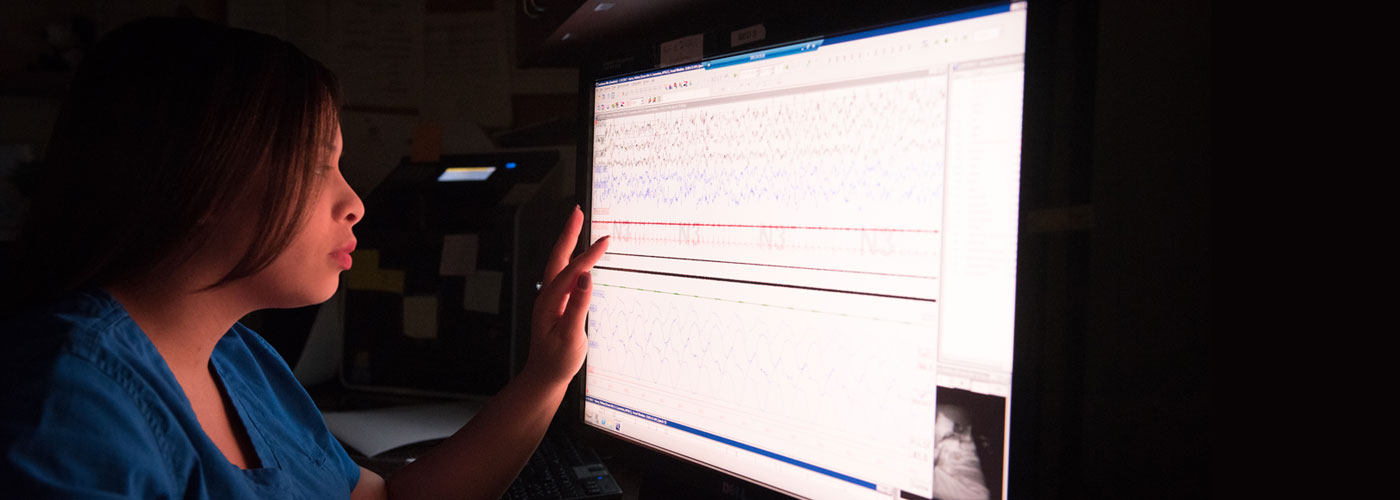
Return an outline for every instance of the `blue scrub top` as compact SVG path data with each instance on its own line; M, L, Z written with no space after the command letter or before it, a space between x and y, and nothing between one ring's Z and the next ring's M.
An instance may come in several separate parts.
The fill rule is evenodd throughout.
M258 460L258 468L243 470L230 463L202 429L187 398L158 351L118 302L103 291L82 292L43 310L11 318L0 325L0 386L5 388L0 407L0 496L20 498L251 498L308 499L347 498L359 478L360 470L326 428L323 418L281 357L257 334L238 323L217 343L210 361L249 436Z

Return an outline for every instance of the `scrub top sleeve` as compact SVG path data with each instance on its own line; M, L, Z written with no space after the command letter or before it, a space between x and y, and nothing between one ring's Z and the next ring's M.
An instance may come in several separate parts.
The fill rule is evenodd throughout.
M130 391L135 386L105 372L98 366L103 361L61 356L51 371L21 383L6 397L0 441L6 445L0 471L0 497L23 498L177 498L183 495L172 488L170 457L163 449L160 435L153 430L149 413L156 410L142 404Z

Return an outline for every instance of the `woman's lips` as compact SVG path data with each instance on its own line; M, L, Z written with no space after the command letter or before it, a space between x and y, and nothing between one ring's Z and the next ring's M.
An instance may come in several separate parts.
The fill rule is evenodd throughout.
M338 249L331 253L332 258L337 261L337 262L343 270L349 270L352 266L353 260L350 254L354 251L357 242L352 240L350 243Z
M332 254L333 259L337 261L342 270L349 270L352 266L353 260L349 253L338 250Z

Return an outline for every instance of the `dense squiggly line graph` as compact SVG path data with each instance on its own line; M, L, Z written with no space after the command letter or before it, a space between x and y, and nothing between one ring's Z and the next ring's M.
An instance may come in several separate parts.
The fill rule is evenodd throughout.
M933 352L913 352L891 346L908 345L909 335L927 335L927 326L874 318L620 286L599 284L589 325L590 365L605 373L686 394L699 402L831 429L850 428L853 437L863 432L877 433L883 419L906 419L907 401L924 396L908 389L921 355L930 359ZM852 331L870 326L872 321L884 325L883 331ZM923 392L933 390L931 381ZM861 427L848 425L859 420Z
M947 83L942 77L915 77L834 87L815 91L748 98L599 120L595 126L592 235L611 235L615 250L635 254L842 270L858 273L937 275L939 263Z
M778 223L799 223L805 220L830 223L830 213L846 214L853 220L905 220L918 213L923 221L937 220L943 173L946 87L941 78L917 78L668 110L655 113L598 120L595 125L593 203L615 215L634 214L643 219L660 207L689 221L704 221L709 217L734 217L720 222L744 222L742 215L780 214ZM817 211L820 217L803 217Z

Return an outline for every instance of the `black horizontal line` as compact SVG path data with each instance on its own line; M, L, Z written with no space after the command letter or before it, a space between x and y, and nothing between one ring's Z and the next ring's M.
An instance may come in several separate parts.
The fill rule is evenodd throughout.
M764 282L707 276L700 276L656 271L629 269L595 265L594 269L599 269L647 274L693 279L705 280L774 287L859 295L886 298L930 302L936 302L936 299L921 298L859 291L834 289L788 284Z

